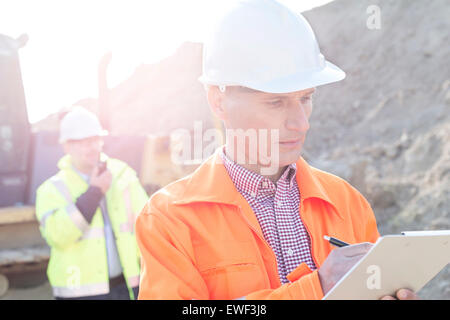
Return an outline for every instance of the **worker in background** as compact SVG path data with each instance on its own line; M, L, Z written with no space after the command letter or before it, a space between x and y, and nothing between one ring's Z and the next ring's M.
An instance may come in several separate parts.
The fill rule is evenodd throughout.
M300 155L309 126L309 120L312 110L312 95L318 86L344 79L346 73L323 58L310 25L301 15L273 0L249 0L239 2L224 14L204 44L203 59L203 74L200 79L206 88L207 98L212 111L222 120L227 130L226 142L192 174L167 186L152 196L137 219L136 234L142 257L142 266L139 299L321 299L337 282L370 248L379 236L373 211L365 198L343 179L312 167ZM261 129L277 132L279 137L274 142L270 133L258 135L258 153L250 145L251 134L245 137L244 149L235 140L243 137L228 131L243 132L257 132ZM323 239L324 235L334 236L353 245L336 249ZM398 298L416 298L414 292L399 289ZM260 153L262 146L268 146L269 153Z
M136 299L138 293L140 266L140 258L134 232L135 215L141 210L148 198L137 177L135 171L122 161L110 158L102 152L104 131L94 113L77 106L62 119L60 127L60 138L65 154L58 162L59 172L44 182L37 190L36 213L40 226L40 231L51 249L51 254L47 272L55 299Z

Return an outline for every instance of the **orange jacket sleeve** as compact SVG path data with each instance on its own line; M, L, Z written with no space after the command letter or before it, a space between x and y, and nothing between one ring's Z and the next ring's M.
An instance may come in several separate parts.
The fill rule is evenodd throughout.
M141 255L141 273L140 280L139 299L208 299L208 290L200 274L193 264L189 254L190 248L187 248L185 243L178 242L178 236L183 233L188 231L181 226L177 229L177 235L170 231L174 229L166 228L162 219L155 214L149 214L143 211L137 218L135 227L137 240Z
M136 221L136 232L137 240L141 254L141 271L139 299L198 299L205 300L210 298L207 286L194 264L192 244L178 239L189 239L189 231L184 224L170 225L176 222L157 212L148 212L147 205ZM312 272L301 265L298 269L303 269L296 273L296 269L292 274L294 282L284 285L276 289L265 289L248 294L245 299L321 299L323 295L318 277L317 270ZM231 299L240 297L229 297Z
M364 231L361 235L361 242L370 242L375 243L380 236L377 226L375 215L368 201L360 193L361 205L363 211L363 215L365 223L363 230Z
M249 294L244 298L250 300L256 299L283 300L318 300L323 298L323 293L318 274L318 270L310 271L306 264L302 264L290 274L295 274L298 269L308 269L306 270L302 270L301 273L294 278L290 277L289 279L292 283L285 284L276 289L270 289L260 290Z

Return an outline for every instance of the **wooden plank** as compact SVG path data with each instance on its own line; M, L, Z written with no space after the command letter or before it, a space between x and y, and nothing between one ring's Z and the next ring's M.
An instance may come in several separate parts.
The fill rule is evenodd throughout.
M45 261L49 259L50 255L50 248L47 246L36 246L32 247L10 250L0 250L0 267L7 265L27 263L33 263Z
M32 222L37 220L35 214L35 210L34 206L20 206L16 207L12 207L0 208L0 225L17 223Z
M7 224L0 225L0 250L9 249L16 249L47 244L41 233L39 229L39 224L36 220L31 222L27 222Z

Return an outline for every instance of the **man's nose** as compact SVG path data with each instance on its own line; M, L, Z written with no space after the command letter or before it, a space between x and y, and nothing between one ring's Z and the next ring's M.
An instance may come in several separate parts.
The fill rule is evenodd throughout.
M307 113L306 112L305 108L297 103L296 105L293 105L289 107L289 111L288 116L286 120L286 128L289 130L298 131L296 132L306 133L309 129L310 128L309 121L309 117Z
M95 152L99 150L99 147L97 143L89 142L90 143L86 143L83 145L83 149L87 152Z

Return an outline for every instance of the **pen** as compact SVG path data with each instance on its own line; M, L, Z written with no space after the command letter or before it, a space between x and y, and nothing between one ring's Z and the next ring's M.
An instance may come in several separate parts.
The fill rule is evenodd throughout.
M349 244L336 238L327 236L328 235L324 235L324 239L328 241L333 245L338 247L342 247L350 245Z

